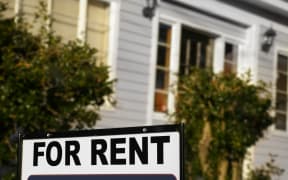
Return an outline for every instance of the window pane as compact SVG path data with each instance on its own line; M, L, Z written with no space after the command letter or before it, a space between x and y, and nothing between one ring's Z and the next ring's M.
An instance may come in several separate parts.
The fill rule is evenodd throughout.
M77 35L77 26L79 6L79 0L54 0L53 3L52 15L54 19L52 26L52 28L56 33L58 35L62 36L64 41L65 42L76 39ZM63 8L65 7L70 7L68 8Z
M93 47L97 49L97 51L96 55L98 59L102 63L107 64L108 50L109 27L109 4L110 3L97 0L89 0L88 3L87 25L86 39L89 44Z
M159 32L159 42L167 44L170 44L171 40L171 27L168 25L166 25L162 23L160 23Z
M276 118L275 127L276 129L286 131L287 127L287 99L288 95L287 88L287 57L283 55L278 54L277 70L278 72L277 82L276 91L277 92L276 97Z
M233 61L233 45L231 44L226 42L225 45L225 60L229 61Z
M278 73L277 85L277 89L283 91L285 91L286 93L287 87L287 76L286 75L282 73Z
M208 46L207 48L207 44L199 43L198 44L198 48L200 48L200 54L198 51L199 55L198 53L199 59L199 64L197 64L197 67L204 68L208 67L208 62L207 58L208 54L206 53Z
M169 83L170 67L170 52L171 30L171 26L161 23L160 22L159 29L159 35L157 53L156 75L155 80L155 88L154 107L154 111L159 112L166 112L167 110L168 88L170 81Z
M276 116L276 120L275 125L276 129L281 130L286 130L286 115L284 114L277 113Z
M155 96L154 109L156 112L166 112L167 110L167 98L168 98L167 94L158 92L155 92Z
M170 48L167 48L163 46L158 46L158 54L157 61L157 65L169 68L170 51Z
M278 55L278 67L277 65L278 70L285 72L287 72L287 57L282 55Z
M169 75L168 72L167 72L163 70L157 70L156 77L156 89L158 89L167 90L168 86L169 79Z
M276 102L276 109L279 110L286 112L287 110L287 94L281 93L277 93Z
M181 53L179 67L179 74L181 75L185 75L189 74L189 70L193 67L203 68L210 67L213 63L212 64L213 52L213 46L214 40L212 36L210 36L206 33L184 26L183 28L182 26L181 39Z
M227 42L225 43L224 60L224 72L227 73L236 73L237 67L237 53L238 49L236 45L235 45Z

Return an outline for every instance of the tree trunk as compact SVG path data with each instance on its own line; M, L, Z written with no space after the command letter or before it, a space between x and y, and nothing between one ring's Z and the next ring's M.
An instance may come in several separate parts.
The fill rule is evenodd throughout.
M209 148L210 142L212 138L211 133L211 128L210 124L206 119L204 122L204 126L203 130L202 137L199 142L199 156L202 169L204 173L207 173L209 166L207 163L208 150Z
M232 180L238 180L238 173L239 169L238 164L240 163L236 162L232 162Z
M218 169L219 173L218 180L225 180L227 175L228 163L228 161L226 160L222 160L219 162L219 166Z

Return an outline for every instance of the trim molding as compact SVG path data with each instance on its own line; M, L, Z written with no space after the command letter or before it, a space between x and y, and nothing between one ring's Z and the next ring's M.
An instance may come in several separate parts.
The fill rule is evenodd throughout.
M266 8L263 6L258 5L253 3L252 1L234 0L233 1L229 0L217 0L219 1L235 7L246 11L260 16L275 22L277 22L283 25L288 25L288 11L283 10L281 12L286 12L286 14L280 13L280 11L282 9L277 8L279 9L279 11L278 11L274 9L278 7L273 8ZM165 1L167 0L163 0Z
M207 10L201 9L197 7L191 5L185 4L187 3L180 2L176 0L162 0L162 2L163 2L178 6L185 9L193 11L198 13L203 14L209 17L211 17L218 20L223 21L230 24L244 28L248 28L249 26L249 25L236 21L232 19L221 16L215 13L210 12Z

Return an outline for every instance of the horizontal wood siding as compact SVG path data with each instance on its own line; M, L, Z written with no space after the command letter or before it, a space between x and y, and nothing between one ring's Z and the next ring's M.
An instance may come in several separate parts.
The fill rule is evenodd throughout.
M96 126L97 128L108 127L131 126L139 126L147 124L146 123L148 90L150 59L152 28L152 22L148 19L143 17L142 10L146 2L147 1L123 0L121 2L120 19L118 45L118 52L116 71L116 77L117 81L115 87L115 93L117 104L112 110L103 110L101 114L102 118Z
M270 130L265 137L260 140L255 146L254 161L255 166L260 166L264 164L269 161L269 154L275 155L276 165L281 168L285 169L284 173L281 177L281 179L288 179L288 133L282 135L276 134L275 130ZM286 48L288 54L288 34L281 32L277 32L277 34L273 48L267 53L262 51L259 46L258 72L258 76L259 80L266 82L269 86L270 90L273 90L273 87L275 87L275 65L277 49L274 47L279 47ZM268 27L263 27L263 25L260 29L259 40L260 40L259 44L261 44L262 36L265 31Z
M235 38L244 40L246 37L246 29L232 24L215 19L204 14L201 14L192 10L187 9L166 3L162 3L160 7L161 12L165 14L174 18L179 19L183 21L189 23L194 24L198 27L193 27L196 28L200 28L199 30L205 30L211 33L215 33L215 35L228 35Z

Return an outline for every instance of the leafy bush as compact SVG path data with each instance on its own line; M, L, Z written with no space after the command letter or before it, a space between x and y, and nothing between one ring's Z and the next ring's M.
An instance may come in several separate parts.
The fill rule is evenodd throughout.
M93 127L99 118L99 109L104 103L104 98L108 97L113 93L111 87L113 82L109 80L108 66L100 65L95 57L96 50L76 40L65 43L61 42L61 37L56 36L55 33L47 30L45 22L47 16L40 16L46 13L40 10L39 18L44 24L40 29L38 34L32 34L30 26L21 19L16 25L13 19L4 19L1 15L0 24L0 131L0 166L16 166L16 145L12 142L15 137L15 133L21 131L26 133L38 131L55 131L68 130L72 128L76 128ZM5 10L4 5L0 3L1 10ZM44 6L42 2L42 6L42 10Z
M246 152L247 148L255 144L259 138L263 137L263 131L272 124L272 118L269 113L269 109L271 105L270 97L263 84L255 85L250 82L248 78L241 79L232 74L214 74L211 70L196 69L192 69L190 75L181 77L178 86L178 96L176 110L175 114L176 122L185 122L186 152L185 164L186 170L186 175L188 179L195 179L195 177L205 177L205 179L236 179L241 177L241 165Z

